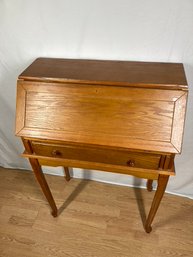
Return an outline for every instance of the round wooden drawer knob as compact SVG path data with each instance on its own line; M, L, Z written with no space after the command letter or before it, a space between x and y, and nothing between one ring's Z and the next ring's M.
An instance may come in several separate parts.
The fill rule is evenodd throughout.
M130 167L134 167L135 165L135 161L133 160L129 160L127 163L128 166Z
M52 154L55 158L57 155L57 157L61 156L61 152L58 150L54 150L53 149Z

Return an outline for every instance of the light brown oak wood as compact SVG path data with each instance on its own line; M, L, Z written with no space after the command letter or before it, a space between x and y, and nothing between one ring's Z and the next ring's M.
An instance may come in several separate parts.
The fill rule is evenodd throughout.
M158 184L156 192L153 200L149 214L145 223L145 229L147 233L150 233L152 229L151 224L154 218L160 203L163 196L168 182L169 176L160 174L158 178ZM152 188L147 188L150 189ZM149 182L150 184L150 181Z
M151 62L115 61L93 60L60 59L52 58L37 58L35 62L26 69L19 77L25 80L49 81L78 83L114 85L141 87L153 87L158 86L159 88L176 89L187 89L187 83L183 68L183 66L179 63L169 63Z
M71 178L70 173L68 167L64 167L65 177L66 181L69 181Z
M133 167L151 169L158 169L160 161L161 155L157 154L147 153L142 153L130 151L113 150L109 150L107 155L107 149L103 149L91 147L86 147L58 144L49 143L45 142L38 142L34 141L32 144L34 154L50 157L66 159L79 160L94 162L100 162L105 164L123 165L128 167L132 167L131 163L133 159Z
M193 200L187 198L171 195L166 193L155 219L153 231L147 235L143 230L143 225L140 215L144 217L147 215L154 193L143 189L126 187L84 180L72 179L69 183L57 176L46 175L46 179L49 184L61 213L58 217L53 219L49 212L49 207L42 195L41 190L37 187L36 182L31 172L22 170L13 170L0 168L0 256L5 257L19 257L23 256L32 257L42 257L46 256L59 257L77 257L84 256L88 257L92 256L109 257L137 257L141 256L148 257L168 257L175 256L182 257L186 256L189 257L193 256L193 243L192 239L193 231Z
M151 192L153 180L158 180L157 190L144 227L147 233L151 232L151 225L163 196L169 176L174 174L174 155L181 152L188 88L183 67L181 63L159 63L116 61L76 60L44 58L38 58L19 76L17 86L16 135L22 138L25 148L23 156L29 159L37 179L50 205L53 215L57 216L57 208L44 176L41 170L41 165L64 166L66 180L70 181L70 175L68 167L74 167L107 171L126 174L148 179L147 188Z
M22 91L26 91L26 97L19 97L20 101L25 103L18 105L18 112L25 120L25 124L21 130L15 132L20 136L42 138L71 142L76 142L86 144L95 144L105 146L128 148L150 151L165 151L178 154L181 150L181 139L178 134L182 135L183 126L183 122L178 122L178 126L173 126L174 120L179 120L179 114L184 117L187 93L181 90L162 90L157 88L153 89L145 89L137 88L94 85L90 86L82 84L63 84L22 81L18 80L18 88ZM77 125L79 129L77 134Z

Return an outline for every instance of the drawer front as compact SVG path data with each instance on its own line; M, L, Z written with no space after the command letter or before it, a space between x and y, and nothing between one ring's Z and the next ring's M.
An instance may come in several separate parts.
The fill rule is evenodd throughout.
M159 167L161 155L145 153L132 152L128 151L113 150L105 149L97 149L89 147L80 147L68 145L52 144L42 143L36 142L32 142L32 147L35 154L47 157L61 158L66 159L76 160L83 161L100 163L116 165L121 165L131 167L150 169L158 169Z

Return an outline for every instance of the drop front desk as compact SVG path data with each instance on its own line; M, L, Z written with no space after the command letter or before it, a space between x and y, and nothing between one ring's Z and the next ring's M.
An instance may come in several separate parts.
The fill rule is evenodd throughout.
M48 185L42 172L41 165L54 166L63 166L66 174L66 180L70 179L68 167L74 167L106 171L131 175L147 179L147 189L151 192L153 180L157 180L157 187L149 214L144 226L147 233L151 231L151 224L158 208L163 195L170 175L175 175L174 158L181 150L188 88L182 63L164 63L142 62L83 60L45 58L38 58L18 77L17 88L16 135L22 138L25 149L23 156L28 158L37 179L51 207L53 217L57 216L57 208Z

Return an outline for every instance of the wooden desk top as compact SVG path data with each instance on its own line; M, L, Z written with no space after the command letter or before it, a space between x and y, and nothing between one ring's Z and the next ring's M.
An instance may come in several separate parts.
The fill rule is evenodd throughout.
M52 140L69 143L76 143L84 145L129 149L140 151L148 151L170 153L179 153L181 150L186 104L187 94L187 84L184 72L183 65L179 63L160 63L109 61L56 59L48 58L38 58L19 76L18 85L17 118L16 127L16 132L17 136L39 139Z
M129 86L154 87L160 88L187 89L187 83L182 63L171 63L149 62L120 61L83 60L44 58L37 58L19 77L19 79L44 81L63 82L97 84Z

